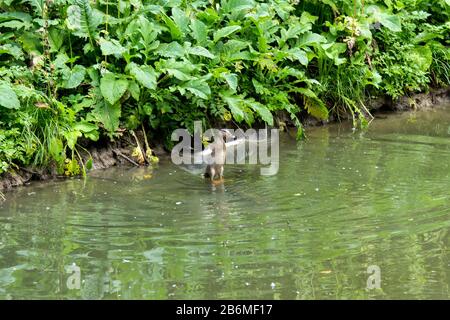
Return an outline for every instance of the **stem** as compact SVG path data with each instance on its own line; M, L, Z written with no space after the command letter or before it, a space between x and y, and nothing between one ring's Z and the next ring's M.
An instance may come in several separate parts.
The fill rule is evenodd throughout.
M45 0L43 3L42 18L44 22L43 31L42 37L44 46L44 55L43 59L44 67L44 71L47 82L47 93L50 98L52 95L52 88L53 82L50 78L50 74L54 74L54 72L51 61L50 51L50 47L48 37L48 16L49 0ZM48 62L48 67L47 65Z
M141 152L144 159L144 161L148 163L146 157L145 158L145 153L134 131L132 129L131 132L133 136L134 137L138 147L140 151Z
M146 134L143 123L142 125L142 129L144 137L144 139L146 147L147 150L151 150L151 149L148 142Z

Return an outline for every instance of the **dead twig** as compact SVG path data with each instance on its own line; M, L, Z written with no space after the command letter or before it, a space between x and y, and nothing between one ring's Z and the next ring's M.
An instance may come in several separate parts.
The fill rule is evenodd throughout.
M115 150L112 150L115 155L116 153L116 155L121 157L128 161L134 165L139 167L140 165L136 162L127 156L123 154L119 151Z

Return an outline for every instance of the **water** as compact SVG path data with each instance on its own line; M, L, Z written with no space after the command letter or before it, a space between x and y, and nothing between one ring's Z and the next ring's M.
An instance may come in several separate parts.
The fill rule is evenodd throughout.
M230 166L226 168L224 185L212 186L201 178L184 171L162 158L158 169L115 169L93 172L86 181L77 179L34 184L6 193L6 202L0 203L0 298L117 299L386 299L412 298L417 299L450 299L450 193L450 107L430 111L399 114L375 120L367 131L352 131L347 123L308 130L308 141L298 143L286 134L281 136L280 169L276 176L259 176L259 169L251 166ZM381 289L367 289L368 266L380 267ZM76 286L79 267L80 289Z

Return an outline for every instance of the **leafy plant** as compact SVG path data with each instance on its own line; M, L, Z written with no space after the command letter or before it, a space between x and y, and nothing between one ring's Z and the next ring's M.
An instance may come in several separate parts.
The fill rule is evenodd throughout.
M364 105L368 96L387 94L394 98L413 92L427 89L429 85L444 86L449 85L449 29L450 5L445 1L401 0L340 0L336 1L322 0L257 0L185 1L135 0L131 1L83 0L0 0L0 173L22 166L53 166L62 174L82 174L90 165L81 161L80 151L87 142L102 139L119 139L123 132L144 128L167 139L175 127L193 127L194 121L201 120L205 126L229 122L239 126L252 126L259 123L270 126L283 125L278 115L284 112L298 129L298 138L303 136L301 120L309 115L324 121L330 114L339 115L350 114L355 122L366 124L371 112Z

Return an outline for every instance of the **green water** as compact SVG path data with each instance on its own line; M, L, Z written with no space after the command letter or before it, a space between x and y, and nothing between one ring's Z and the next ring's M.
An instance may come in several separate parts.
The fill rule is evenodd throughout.
M182 170L163 158L157 169L114 169L92 172L87 181L77 179L34 184L5 193L7 200L0 204L0 299L40 298L73 299L323 299L349 299L450 298L450 108L443 107L432 111L391 115L386 119L376 119L367 131L353 131L347 124L310 129L307 141L298 143L286 134L281 136L280 169L276 176L259 176L259 169L253 166L228 166L225 171L225 183L214 187L199 177ZM367 289L367 268L372 265L380 266L381 289ZM66 285L74 274L65 268L74 264L80 268L80 288Z

